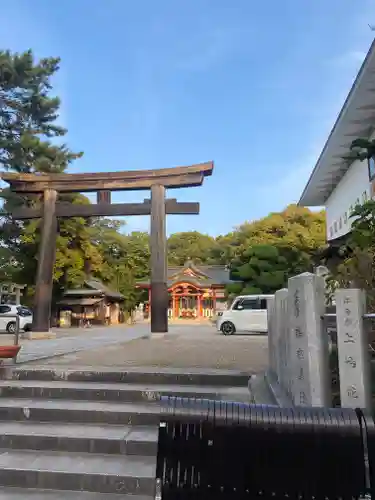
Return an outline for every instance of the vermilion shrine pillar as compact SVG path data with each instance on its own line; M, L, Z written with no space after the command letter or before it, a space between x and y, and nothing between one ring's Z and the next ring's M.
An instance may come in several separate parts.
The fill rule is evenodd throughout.
M198 295L197 298L197 316L199 319L202 315L201 306L201 295Z
M175 318L176 316L176 296L174 292L172 294L172 318Z

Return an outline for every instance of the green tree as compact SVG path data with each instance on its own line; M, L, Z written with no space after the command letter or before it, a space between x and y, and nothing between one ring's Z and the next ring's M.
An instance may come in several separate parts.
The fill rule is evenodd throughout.
M0 247L0 283L5 282L11 282L14 274L15 274L18 267L18 263L14 257L13 257L8 249L4 247Z
M284 286L288 273L288 262L280 253L276 247L269 245L255 245L247 250L243 255L241 261L234 262L234 268L232 274L234 279L240 280L243 284L242 294L248 294L273 293ZM233 291L233 287L229 288L229 292Z
M293 249L301 251L311 255L319 248L325 245L326 238L325 223L325 215L324 211L318 212L313 212L306 208L291 204L283 212L275 213L271 213L267 216L254 222L246 222L237 228L234 235L234 241L237 246L247 248L253 245L265 244L287 249Z
M168 261L170 265L182 266L187 260L191 259L197 264L205 264L216 263L215 254L215 249L218 248L217 243L214 238L206 234L203 234L197 231L174 233L168 239L167 245L168 251Z
M31 50L20 54L13 54L9 51L0 51L0 164L4 169L19 172L63 172L70 162L82 155L70 151L65 144L53 144L50 139L57 136L63 136L67 133L65 129L56 124L61 101L58 97L49 95L52 89L51 78L59 70L60 58L44 58L36 62Z
M342 259L334 269L332 269L333 277L341 287L353 287L360 288L366 291L369 307L371 311L375 311L375 201L371 200L361 205L357 205L352 213L350 217L353 219L351 229L347 244L341 250Z
M23 173L63 173L68 165L83 154L73 152L64 144L53 139L65 136L66 130L57 124L60 102L59 98L51 95L52 90L51 79L59 69L60 58L46 58L36 61L31 50L20 54L14 54L9 51L0 51L0 165L3 169ZM39 229L40 221L22 222L13 221L10 217L3 215L0 224L1 245L7 249L18 263L13 274L13 279L32 285L35 279L37 250L39 241ZM57 243L57 254L54 280L61 285L64 280L69 283L81 280L83 263L80 253L91 254L85 233L85 227L90 223L82 219L77 218L60 222L60 233ZM41 201L39 196L28 196L27 200L21 196L17 196L5 189L2 193L4 214L16 206L27 204L37 206ZM60 200L80 203L89 202L79 195L60 196ZM92 255L94 261L98 256ZM76 252L79 247L81 252Z
M314 265L319 262L319 251L326 245L325 220L325 212L312 212L306 208L290 204L286 209L278 213L272 213L261 219L251 222L246 222L224 237L218 238L218 243L224 241L223 253L230 259L233 277L244 280L246 293L270 293L285 285L287 278L300 273L313 270ZM228 294L239 294L239 285L236 283L228 287ZM262 255L257 258L252 254L254 250Z
M110 229L106 227L100 237L101 241L100 248L103 259L103 263L100 269L99 276L106 283L124 295L126 308L130 310L142 299L143 291L136 288L137 280L145 279L149 277L149 263L150 259L149 238L149 234L142 232L133 232L127 235L122 234L117 231L117 226Z
M351 151L347 159L351 160L355 159L359 159L361 161L375 157L375 140L370 140L362 138L358 138L351 142L350 150Z

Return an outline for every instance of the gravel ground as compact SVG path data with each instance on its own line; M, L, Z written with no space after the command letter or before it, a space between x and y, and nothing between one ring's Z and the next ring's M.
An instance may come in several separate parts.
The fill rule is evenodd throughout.
M206 368L242 370L252 373L266 369L268 360L267 336L241 336L225 337L217 333L211 326L201 326L193 328L187 326L181 326L170 329L170 333L163 337L146 339L139 339L83 351L44 361L42 365L96 366L94 365L126 367L143 366L181 368Z

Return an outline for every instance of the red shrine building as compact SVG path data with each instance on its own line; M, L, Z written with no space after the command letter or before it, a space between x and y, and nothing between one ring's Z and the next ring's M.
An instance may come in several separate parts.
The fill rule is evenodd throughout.
M176 267L168 267L167 276L168 280L169 304L168 315L169 319L182 319L211 318L217 310L222 310L225 306L226 302L225 291L225 286L232 282L229 276L231 271L226 266L214 265L197 265L190 261L187 261L184 266ZM141 288L148 289L149 297L149 305L151 301L150 281L141 281L136 284Z

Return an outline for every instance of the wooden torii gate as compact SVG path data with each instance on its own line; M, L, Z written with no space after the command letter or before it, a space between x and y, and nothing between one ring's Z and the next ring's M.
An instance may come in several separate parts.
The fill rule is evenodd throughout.
M15 220L20 220L42 218L42 227L37 269L33 328L34 332L48 332L50 327L53 275L58 227L57 217L74 217L151 215L150 241L151 255L151 333L168 332L168 297L167 274L166 223L166 214L199 214L199 203L179 202L175 199L165 199L165 189L201 186L205 177L211 175L213 170L213 161L190 166L151 170L73 174L32 174L2 173L1 178L9 184L12 192L23 194L34 193L43 194L44 202L42 207L38 208L25 207L14 209L11 214ZM151 190L151 199L147 199L142 203L131 203L111 204L111 191L132 191L134 190ZM81 205L63 202L58 202L58 193L97 192L97 204Z

